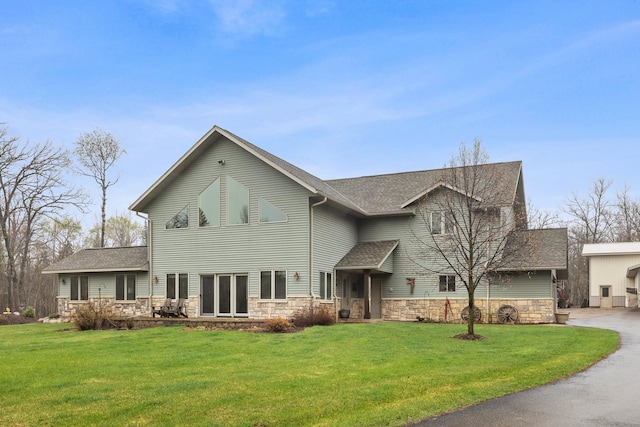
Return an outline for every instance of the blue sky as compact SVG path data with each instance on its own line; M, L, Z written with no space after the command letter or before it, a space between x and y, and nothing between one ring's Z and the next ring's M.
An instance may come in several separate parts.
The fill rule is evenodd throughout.
M629 184L634 199L640 197L637 166L640 155L640 1L463 1L211 0L37 1L3 1L0 17L0 122L5 122L11 134L32 141L51 141L71 148L79 135L98 127L116 136L128 152L117 165L123 177L110 191L108 212L123 211L215 123L323 179L438 168L455 156L460 143L480 138L492 161L523 160L526 196L539 210L558 210L572 193L584 194L597 177L614 180L613 191ZM94 192L94 212L98 212L98 196L89 180L73 177Z

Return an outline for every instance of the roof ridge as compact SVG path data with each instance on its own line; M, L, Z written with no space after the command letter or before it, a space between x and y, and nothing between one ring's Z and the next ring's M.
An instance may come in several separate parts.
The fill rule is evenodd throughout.
M364 175L353 177L339 178L329 179L324 182L334 182L339 181L354 180L366 178L384 177L404 175L420 173L435 172L444 170L450 168L449 166L443 166L442 168L422 169L423 170L406 171L394 172L378 174L368 175ZM497 165L516 164L522 164L522 160L515 160L509 161L486 163L475 166L491 166ZM466 167L474 166L475 165L469 165L467 166L456 166L452 169L458 169Z

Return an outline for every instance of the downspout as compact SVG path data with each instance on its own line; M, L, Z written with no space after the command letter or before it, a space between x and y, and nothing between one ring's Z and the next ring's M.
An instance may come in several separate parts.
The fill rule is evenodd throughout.
M310 239L309 243L310 247L309 250L309 278L310 294L313 302L316 297L313 290L313 272L314 262L313 264L314 256L314 208L323 204L327 202L328 198L325 196L323 200L319 202L312 204L310 210Z
M148 305L148 311L150 314L152 310L153 284L153 276L152 237L152 222L149 217L145 217L139 214L136 210L135 215L143 219L147 225L147 249L148 253L149 273L148 277L149 283L149 293L147 307Z

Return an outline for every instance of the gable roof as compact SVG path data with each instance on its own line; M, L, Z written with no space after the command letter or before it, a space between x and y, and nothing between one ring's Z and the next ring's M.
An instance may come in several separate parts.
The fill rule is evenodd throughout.
M148 250L147 246L139 246L135 247L97 248L83 249L43 269L43 274L68 273L82 273L97 272L120 271L148 271Z
M386 241L370 241L357 243L335 266L335 270L379 270L387 259L398 245L399 240L388 240Z
M360 207L369 215L386 215L396 213L406 213L413 212L409 206L421 197L442 186L443 169L428 170L351 178L330 180L326 182ZM502 188L496 189L496 194L504 195L504 199L497 201L501 204L510 205L516 200L518 185L521 179L522 161L487 164L479 167L495 167L504 178L500 182ZM462 192L450 186L454 191Z
M331 180L323 180L262 149L234 134L218 126L214 126L202 137L169 169L128 208L137 212L145 212L151 201L166 188L206 150L216 143L220 138L224 138L271 166L319 197L324 197L360 216L393 215L410 215L414 213L410 204L430 191L441 186L443 169L430 170ZM521 161L487 164L479 167L494 168L501 174L500 187L495 193L503 195L504 199L498 201L499 204L511 205L518 196L518 187L521 183Z
M311 192L320 196L325 197L357 213L364 214L361 208L338 192L324 181L305 171L256 146L232 133L215 125L214 127L201 138L167 171L140 197L128 208L133 211L144 212L147 205L183 171L198 158L200 154L214 144L220 138L225 138L255 156L293 180Z

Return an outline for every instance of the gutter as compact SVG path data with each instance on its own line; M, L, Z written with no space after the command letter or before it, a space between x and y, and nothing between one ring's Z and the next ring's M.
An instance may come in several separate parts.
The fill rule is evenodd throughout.
M316 298L316 297L313 291L313 271L314 263L313 265L314 255L314 208L324 204L328 201L328 197L325 196L323 200L319 202L312 204L310 208L310 235L309 246L310 244L309 253L309 280L310 294L312 298L312 303Z
M152 310L153 284L153 271L152 240L153 242L152 233L152 222L149 217L142 216L138 211L135 211L136 216L137 216L145 221L147 225L147 242L149 273L148 277L149 283L149 293L147 307L150 314Z

